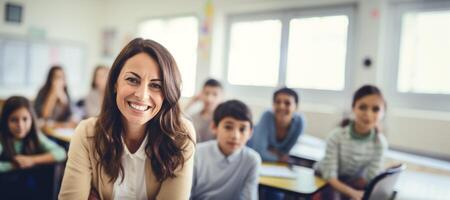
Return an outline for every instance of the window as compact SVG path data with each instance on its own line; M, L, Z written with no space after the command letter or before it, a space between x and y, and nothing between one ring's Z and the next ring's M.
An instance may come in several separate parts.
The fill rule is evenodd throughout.
M314 98L324 102L332 98L344 99L347 86L346 78L347 74L349 37L353 13L353 7L347 6L342 7L291 11L278 11L267 13L260 13L229 16L229 30L227 62L227 78L231 88L239 91L240 95L251 91L255 94L265 95L275 87L285 85L292 88L300 88L304 92L308 93L308 99L316 94Z
M425 3L419 2L405 2L393 3L390 8L392 18L389 20L387 33L391 33L387 37L385 54L386 58L386 67L383 73L386 77L385 88L391 105L403 108L412 109L429 110L450 112L450 82L449 78L450 70L450 63L447 52L450 52L450 2L446 1L436 1Z
M241 22L232 25L231 29L230 50L228 66L228 81L233 84L240 85L267 86L276 86L278 81L279 53L280 49L281 23L279 20L265 20L261 21ZM254 76L255 72L257 72L257 76Z
M286 78L286 85L290 87L327 90L343 90L345 85L345 70L347 42L348 16L328 16L326 17L299 18L290 20L287 69Z
M412 93L450 94L450 60L448 54L450 51L450 10L446 11L436 11L414 12L408 12L403 14L401 20L401 29L398 71L398 79L397 88L399 92Z
M138 36L154 40L165 46L175 58L181 74L183 82L182 89L182 95L188 97L193 95L195 90L196 71L197 59L198 31L199 23L197 18L193 16L187 16L185 17L167 18L146 20L146 21L140 23L138 27Z

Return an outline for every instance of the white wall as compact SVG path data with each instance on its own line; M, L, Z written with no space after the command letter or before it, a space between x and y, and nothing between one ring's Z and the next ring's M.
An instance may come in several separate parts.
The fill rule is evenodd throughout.
M79 66L90 74L93 67L98 64L98 60L100 56L100 32L99 28L103 23L103 17L102 12L104 1L98 1L82 0L76 1L58 0L11 0L13 1L0 0L0 15L2 19L0 23L0 34L5 35L10 35L25 38L30 38L30 29L37 29L44 30L47 40L66 41L74 42L83 46L86 51L86 66ZM17 3L23 6L23 19L20 25L5 23L3 19L5 2ZM0 98L5 98L13 93L16 94L22 94L30 98L34 98L40 85L30 87L14 88L10 89L6 88L1 88L0 93ZM82 76L83 84L77 85L69 90L74 98L81 97L88 89L91 76Z
M48 38L65 39L83 42L89 47L88 68L105 59L100 56L100 37L102 29L107 28L117 29L119 43L115 50L116 54L136 33L137 25L140 21L154 17L194 14L200 17L203 13L205 0L135 0L127 1L115 0L93 1L85 0L81 1L51 0L30 1L21 0L25 6L25 23L19 27L4 24L0 24L0 33L6 33L26 35L29 26L38 26L46 29ZM383 69L385 68L384 51L390 46L386 42L386 36L390 33L384 29L389 21L388 12L389 2L385 0L246 0L214 0L214 6L215 12L212 39L211 56L208 60L199 60L196 85L199 89L204 79L209 76L217 77L225 81L224 68L226 18L231 14L289 9L303 9L346 4L354 4L356 8L356 27L354 35L353 57L350 66L355 76L349 79L351 91L366 83L377 84L385 90ZM450 139L450 113L432 111L414 110L397 105L390 105L388 96L388 112L384 122L386 133L391 146L403 148L443 157L450 159L450 145L445 145ZM324 138L330 130L339 123L344 113L349 111L351 95L344 100L344 104L320 104L310 100L302 102L300 109L305 115L308 121L306 132ZM227 90L228 98L238 98L250 104L254 111L255 121L259 120L259 114L271 106L271 92L256 95ZM362 67L362 60L368 56L373 59L373 66L369 68ZM379 11L379 17L371 16L374 9ZM105 60L111 64L113 57ZM0 9L0 15L3 15L3 9ZM90 80L90 75L85 77Z

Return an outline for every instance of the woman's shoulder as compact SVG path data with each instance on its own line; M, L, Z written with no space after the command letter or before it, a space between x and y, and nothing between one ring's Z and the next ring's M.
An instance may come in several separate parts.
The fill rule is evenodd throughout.
M76 134L80 134L81 136L90 137L94 136L95 131L95 126L97 121L97 117L92 117L81 121L77 126L75 130Z

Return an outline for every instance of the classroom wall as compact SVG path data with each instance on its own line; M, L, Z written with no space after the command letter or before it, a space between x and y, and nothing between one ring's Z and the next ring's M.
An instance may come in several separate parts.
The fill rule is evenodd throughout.
M93 67L98 64L100 56L100 33L99 28L103 23L103 19L102 10L105 2L85 0L74 1L40 0L36 1L32 0L14 0L8 1L4 0L0 0L0 16L3 18L0 21L0 34L5 35L31 39L59 41L63 42L67 41L81 45L85 49L86 61L86 66L79 66L90 75ZM3 19L5 2L20 3L23 7L23 21L20 25L12 24L6 24ZM31 87L11 88L2 88L0 91L0 97L4 98L12 94L23 94L33 99L41 85L35 85ZM91 75L87 76L81 76L84 84L74 85L69 89L74 99L85 95L84 94L88 91ZM43 39L40 35L44 35Z
M111 64L114 57L106 58L100 55L101 46L100 37L103 29L110 28L117 31L117 44L113 47L116 55L122 46L135 36L139 22L154 17L194 14L201 18L204 11L205 0L169 0L163 1L151 0L143 0L121 1L117 0L97 1L61 1L51 0L27 1L21 0L26 6L26 23L19 27L4 24L0 24L0 33L9 33L26 35L29 27L35 25L47 29L48 37L80 41L85 43L89 49L88 68L100 62ZM200 88L203 80L210 76L225 80L224 68L226 19L229 14L270 11L284 9L301 9L341 5L356 5L356 27L354 35L353 55L350 68L356 76L349 78L351 92L366 82L385 87L384 68L386 64L384 53L389 46L386 42L386 35L390 34L386 28L389 3L408 0L380 0L376 1L368 0L255 0L214 0L215 9L210 58L199 58L196 87ZM434 111L416 110L388 103L391 97L387 96L388 106L388 112L384 121L384 128L391 147L399 148L444 158L450 160L450 146L446 144L450 139L448 132L450 125L450 113ZM302 101L299 109L306 117L308 122L306 132L310 134L325 138L330 130L336 126L345 114L350 112L351 95L344 99L336 100L337 103L321 103L309 98ZM237 90L227 90L227 98L238 98L245 101L252 107L255 121L259 120L259 115L265 110L271 107L271 92L264 92L250 95ZM369 68L362 67L362 60L369 55L373 60L373 67ZM379 18L372 15L374 10L379 10ZM48 5L52 6L52 12L48 12ZM1 90L0 96L6 93ZM90 75L85 77L90 80Z

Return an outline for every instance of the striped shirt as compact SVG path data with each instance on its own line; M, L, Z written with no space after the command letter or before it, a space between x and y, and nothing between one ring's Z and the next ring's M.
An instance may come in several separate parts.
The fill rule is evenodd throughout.
M383 134L379 133L377 134L375 130L372 130L367 137L356 136L353 130L353 122L351 124L345 127L339 127L332 131L327 141L326 153L324 158L316 164L315 168L320 172L323 178L327 180L341 176L357 177L361 177L368 181L375 177L380 171L383 157L388 147L386 139Z

